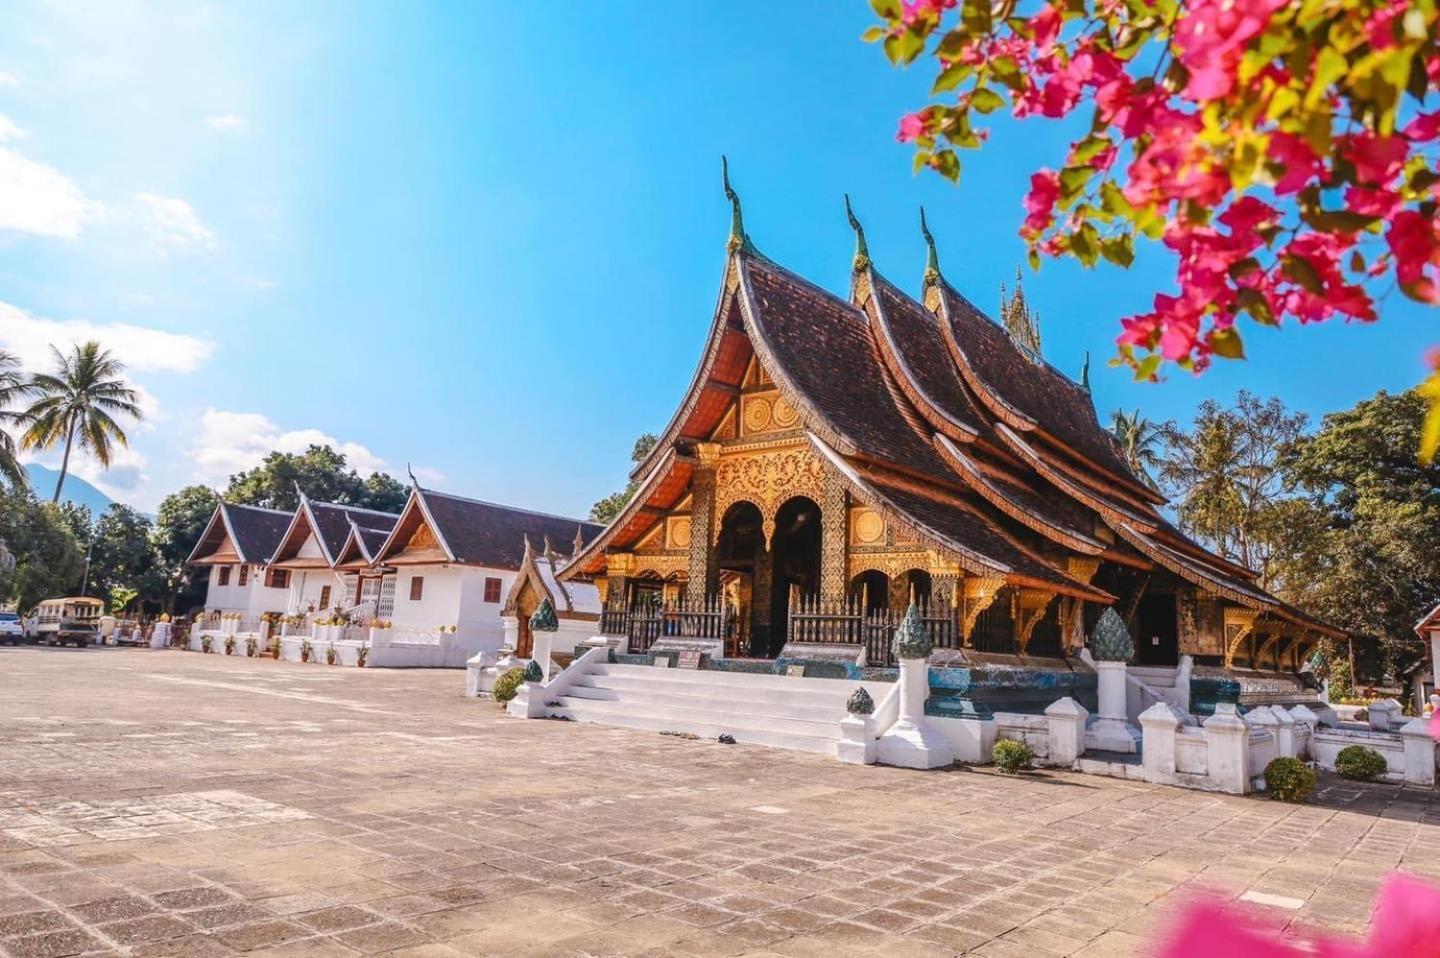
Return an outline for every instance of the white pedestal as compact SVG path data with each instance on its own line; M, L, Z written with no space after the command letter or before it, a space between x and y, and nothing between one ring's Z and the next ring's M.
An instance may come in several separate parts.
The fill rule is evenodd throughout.
M1127 692L1126 664L1122 662L1094 661L1093 666L1097 674L1099 714L1086 729L1085 749L1132 754L1139 752L1140 731L1128 722L1126 710Z
M154 649L163 649L168 647L170 642L172 625L168 622L158 622L154 624L149 644L149 648Z
M1430 729L1430 723L1434 719L1415 718L1400 729L1404 750L1406 783L1431 788L1435 787L1437 762L1437 743Z
M924 714L924 704L928 696L928 659L900 659L899 716L896 723L878 740L876 754L878 761L884 764L908 768L927 769L948 766L954 763L955 755L949 740L927 724Z
M1089 713L1077 700L1067 696L1051 704L1045 711L1049 735L1050 764L1059 767L1071 767L1085 751L1085 728Z
M840 761L852 764L874 764L876 760L877 745L873 732L873 720L870 716L850 715L841 721L841 738L836 744L836 755Z

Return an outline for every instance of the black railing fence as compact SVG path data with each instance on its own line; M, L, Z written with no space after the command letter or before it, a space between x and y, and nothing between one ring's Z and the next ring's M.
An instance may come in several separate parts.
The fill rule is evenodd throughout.
M866 647L868 665L888 668L895 664L891 649L892 638L908 610L888 607L865 609L859 599L834 600L815 597L798 597L790 610L788 640L797 643L811 642L861 644ZM955 611L948 603L919 599L916 608L923 624L929 630L936 648L958 648L961 644Z
M602 634L626 636L630 653L643 655L661 636L703 639L721 639L726 641L727 654L738 654L732 646L738 641L736 611L719 595L699 600L681 598L663 603L640 603L627 608L615 606L606 608L601 615Z

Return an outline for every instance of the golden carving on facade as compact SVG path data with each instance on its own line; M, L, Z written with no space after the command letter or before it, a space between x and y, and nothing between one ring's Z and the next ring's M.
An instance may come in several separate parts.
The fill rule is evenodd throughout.
M685 549L689 547L692 534L692 523L690 517L673 517L668 520L668 544L669 548Z
M1071 556L1067 558L1066 566L1068 574L1079 581L1088 584L1099 570L1101 559Z
M883 573L890 579L894 579L912 569L929 571L931 554L927 552L879 552L875 553L852 553L848 560L848 577L853 580L855 576L872 571Z
M872 294L869 278L867 273L861 272L855 277L853 292L853 302L858 306L863 308Z
M968 577L963 580L964 616L962 622L962 632L964 643L967 647L971 645L971 635L980 615L992 605L1001 589L1005 586L1004 578Z
M773 407L773 423L779 429L789 429L795 427L799 421L799 414L792 404L782 395L777 395Z
M606 570L609 576L625 576L630 575L634 567L634 557L627 553L609 553L606 557Z
M688 573L688 554L663 554L661 555L637 555L633 557L635 576L641 578L656 578L667 579L676 575L684 575Z
M855 511L852 517L853 538L856 544L871 545L878 543L883 539L885 532L885 523L883 518L874 510L866 508Z
M746 433L756 433L765 431L770 428L772 420L772 403L770 395L747 395L742 398L742 419Z
M818 504L824 501L824 469L820 460L808 447L795 445L787 448L738 451L727 451L717 468L715 516L723 517L736 502L747 501L755 505L761 513L767 549L773 537L778 509L788 500L797 496L806 496ZM720 525L716 522L717 536Z
M1061 598L1060 616L1062 637L1066 648L1077 649L1085 645L1086 638L1083 627L1083 619L1084 605L1083 601L1072 597Z
M1019 614L1016 621L1016 641L1018 654L1025 654L1035 628L1045 615L1056 594L1045 590L1025 588L1018 592L1017 602Z
M1224 611L1225 648L1223 664L1226 669L1232 668L1234 657L1240 647L1253 631L1259 613L1255 610L1231 606L1225 606Z

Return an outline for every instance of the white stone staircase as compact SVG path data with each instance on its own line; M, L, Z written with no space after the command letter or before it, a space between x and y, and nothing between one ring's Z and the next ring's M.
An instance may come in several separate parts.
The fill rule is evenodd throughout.
M579 721L648 730L684 732L711 739L727 733L738 742L834 755L848 698L863 683L878 703L890 688L889 684L709 670L685 670L633 664L597 664L573 680L561 695L544 703L547 714Z

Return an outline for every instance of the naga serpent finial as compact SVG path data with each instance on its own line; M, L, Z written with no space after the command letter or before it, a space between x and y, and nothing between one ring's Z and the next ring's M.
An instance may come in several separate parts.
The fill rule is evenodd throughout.
M856 246L853 261L853 269L858 272L868 269L870 265L870 261L867 244L863 228L854 213L848 194L844 194L846 212L849 223L856 234Z
M927 255L924 278L926 285L939 281L940 275L937 252L933 236L928 227L923 205L920 210L920 216L921 230L927 246Z

